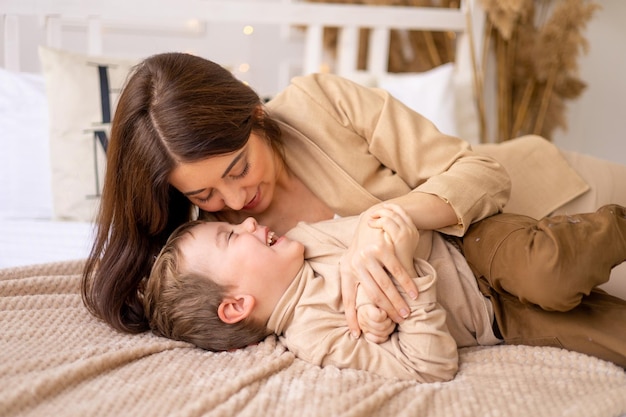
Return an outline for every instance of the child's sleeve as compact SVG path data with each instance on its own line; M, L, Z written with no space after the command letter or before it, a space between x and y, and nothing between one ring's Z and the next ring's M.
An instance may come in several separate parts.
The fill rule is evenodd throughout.
M368 341L363 337L352 340L352 350L349 354L345 349L335 349L324 359L324 363L342 367L348 367L368 370L383 376L427 382L446 381L453 379L458 369L458 356L457 345L446 325L446 312L437 301L436 286L436 272L430 264L423 260L416 260L416 268L419 276L414 279L420 292L416 300L410 299L398 285L398 288L411 308L410 316L399 324L396 331L390 335L389 340L381 344L376 344ZM357 294L357 306L367 303L368 301L363 289L359 288Z

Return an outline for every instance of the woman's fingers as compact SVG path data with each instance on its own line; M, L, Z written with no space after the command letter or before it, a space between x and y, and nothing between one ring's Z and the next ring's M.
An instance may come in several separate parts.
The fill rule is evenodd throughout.
M386 252L382 254L380 260L383 266L390 275L395 278L398 283L406 292L413 299L417 298L418 292L417 288L406 268L412 268L413 257L419 238L419 234L417 229L409 216L400 206L393 204L383 204L380 208L374 211L368 224L372 227L383 230L386 241L394 247L393 253Z
M340 270L342 285L343 302L346 310L346 316L350 330L359 335L362 329L358 323L355 306L356 294L355 286L358 281L372 303L386 314L391 320L398 323L408 316L410 311L408 305L396 286L396 282L413 298L417 297L417 288L408 271L414 272L412 259L419 235L411 219L401 207L391 204L384 204L362 216L352 243L342 258Z
M391 204L386 204L381 208L373 212L368 224L372 228L382 229L391 236L392 242L394 242L400 238L402 233L417 233L417 229L408 214L399 206Z
M383 310L394 322L398 323L408 316L409 312L409 307L398 291L389 275L383 267L377 258L370 256L364 256L356 266L356 275L363 289L374 305ZM402 268L400 264L398 268Z
M417 299L419 293L416 284L412 278L400 264L399 269L394 270L392 267L392 271L396 271L390 273L398 283L401 288L406 292L410 298L414 300Z

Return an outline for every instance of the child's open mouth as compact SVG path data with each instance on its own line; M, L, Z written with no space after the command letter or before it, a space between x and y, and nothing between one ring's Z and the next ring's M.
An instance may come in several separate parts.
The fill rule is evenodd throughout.
M276 243L277 239L275 233L271 231L269 231L267 235L266 242L267 245L270 246L274 245Z

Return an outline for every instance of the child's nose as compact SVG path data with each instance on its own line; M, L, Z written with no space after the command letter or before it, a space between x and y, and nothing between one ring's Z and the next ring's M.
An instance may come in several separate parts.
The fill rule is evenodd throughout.
M247 217L242 224L244 226L245 230L251 233L255 231L258 225L256 220L252 217Z

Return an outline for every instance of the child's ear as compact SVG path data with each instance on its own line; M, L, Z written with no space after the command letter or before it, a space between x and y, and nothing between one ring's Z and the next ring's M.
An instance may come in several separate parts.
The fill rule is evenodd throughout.
M250 316L251 315L255 305L255 298L251 295L239 295L232 297L226 297L220 304L218 308L218 316L224 323L233 324L238 322Z

